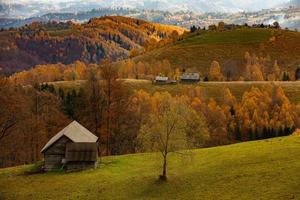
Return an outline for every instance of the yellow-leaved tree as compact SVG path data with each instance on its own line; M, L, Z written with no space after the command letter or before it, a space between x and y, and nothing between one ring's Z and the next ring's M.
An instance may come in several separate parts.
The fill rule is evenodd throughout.
M149 115L148 119L145 124L141 126L138 137L141 147L140 147L142 151L159 151L163 157L162 173L160 176L160 180L167 181L167 159L169 154L194 147L196 147L201 144L201 141L204 141L204 136L207 131L204 121L195 111L191 109L183 98L172 97L169 93L157 93L153 95L152 111Z
M224 81L225 79L221 71L221 68L218 62L217 61L213 61L209 70L209 81Z

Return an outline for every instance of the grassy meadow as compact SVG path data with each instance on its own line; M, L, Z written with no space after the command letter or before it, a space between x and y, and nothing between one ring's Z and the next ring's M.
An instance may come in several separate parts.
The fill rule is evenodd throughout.
M272 32L264 30L265 29L238 29L234 31L218 32L213 32L206 34L201 35L197 35L193 37L188 38L184 41L181 41L176 44L187 45L191 45L199 43L204 44L210 44L241 43L254 43L263 42L267 40L271 37L272 33ZM244 36L247 35L247 37Z
M182 68L194 68L205 74L212 61L216 60L224 67L243 66L245 52L256 53L257 56L264 57L270 56L271 60L277 60L282 67L287 70L294 69L300 64L300 46L298 45L300 38L300 33L281 30L259 29L237 29L237 30L221 32L202 32L199 34L195 34L185 38L182 40L151 51L134 59L137 62L150 62L154 60L169 60L172 66Z
M236 199L247 200L256 199L267 200L274 199L278 200L295 199L300 199L300 164L299 160L300 154L300 136L290 136L280 138L250 142L211 148L194 150L184 157L173 154L169 157L168 174L169 179L166 183L156 182L160 172L161 156L155 153L105 157L97 169L73 173L56 172L32 175L24 175L24 171L32 166L22 166L4 169L0 169L0 199L11 200L29 200L33 199L46 200L87 199L85 200L102 199L177 199L183 200L200 199L218 199L227 200Z

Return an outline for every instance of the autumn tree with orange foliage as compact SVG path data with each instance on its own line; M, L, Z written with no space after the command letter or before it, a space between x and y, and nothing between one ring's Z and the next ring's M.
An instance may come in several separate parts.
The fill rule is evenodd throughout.
M221 71L221 68L218 62L217 61L213 61L209 70L209 74L208 77L209 81L224 81L225 79Z
M52 82L57 81L61 81L86 80L87 78L87 74L88 68L85 63L78 61L77 61L72 64L68 65L60 64L61 63L56 64L52 64L38 65L31 69L26 71L19 72L9 77L9 79L15 83L15 84L28 85L32 85L32 86L37 83Z
M65 126L68 120L61 111L60 100L52 94L48 92L41 91L37 85L36 88L30 87L25 88L19 85L17 85L6 79L0 79L0 113L1 111L0 120L1 131L0 148L0 166L15 166L13 165L32 163L41 159L40 149L47 141L63 127Z
M11 134L11 129L15 128L21 121L25 119L26 116L21 112L19 111L23 110L25 111L28 106L27 104L28 100L24 99L22 95L21 95L17 92L18 88L10 83L7 79L0 79L0 143L10 132Z
M131 59L116 64L118 68L119 68L118 73L121 78L140 79L140 78L145 79L153 80L155 76L161 75L164 76L168 76L171 78L176 78L173 76L177 75L178 77L178 70L176 75L176 70L173 70L171 65L169 61L167 60L158 61L151 63L147 63L139 61L138 63L133 62Z
M167 181L167 161L169 154L176 152L180 150L185 150L194 147L200 147L196 144L201 144L204 135L206 131L206 127L202 120L195 111L190 108L183 97L173 97L167 92L162 93L155 93L152 98L152 111L145 122L141 127L138 136L138 140L141 145L141 151L159 151L161 154L163 159L162 169L162 173L160 176L160 180Z
M112 121L117 120L114 122L118 122L118 116L120 103L123 99L122 95L123 97L122 81L118 79L118 69L114 66L113 66L109 60L104 60L100 66L101 74L101 76L104 82L103 90L104 92L106 104L105 110L106 120L106 154L109 155L111 154L111 146L112 132L115 127L111 126L114 125L118 126L119 124L118 123L112 124Z
M245 72L244 77L246 81L264 81L264 76L260 65L255 55L253 54L251 57L250 53L246 52L244 57L246 62Z
M102 131L104 124L104 116L103 114L105 110L106 106L106 101L104 91L104 84L101 80L101 76L99 71L95 68L91 68L88 73L88 79L84 86L84 90L83 91L84 93L81 100L81 104L85 106L83 107L82 108L83 113L79 114L78 114L83 123L87 125L99 139L100 149L100 153L102 146L104 137L103 139Z
M234 107L234 115L233 122L236 126L236 139L246 140L250 140L266 138L285 135L290 134L299 124L297 119L300 115L293 109L296 105L291 104L287 97L286 97L282 88L275 85L268 85L263 88L264 89L252 88L249 92L245 92L240 103L237 103Z

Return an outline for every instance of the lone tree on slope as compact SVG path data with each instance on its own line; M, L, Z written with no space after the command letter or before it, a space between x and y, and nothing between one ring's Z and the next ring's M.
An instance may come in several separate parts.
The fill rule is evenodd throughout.
M163 158L162 173L160 176L160 180L167 181L167 156L171 153L179 153L178 151L187 149L189 148L201 146L201 144L204 140L204 133L208 133L206 127L201 117L194 111L188 107L188 105L180 100L180 98L172 98L170 94L166 93L162 93L158 101L157 108L149 117L147 122L141 127L139 136L138 137L142 145L143 150L150 151L159 151Z

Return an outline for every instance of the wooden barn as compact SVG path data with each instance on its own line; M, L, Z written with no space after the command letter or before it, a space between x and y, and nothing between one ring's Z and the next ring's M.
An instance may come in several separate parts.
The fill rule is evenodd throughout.
M66 127L48 141L41 151L44 155L44 167L46 171L49 171L57 169L64 169L68 171L74 171L86 169L91 168L95 168L96 166L98 155L98 137L97 137L77 122L74 121Z

